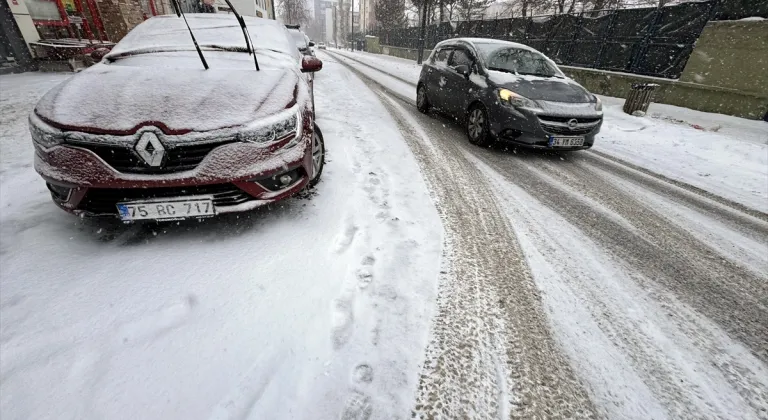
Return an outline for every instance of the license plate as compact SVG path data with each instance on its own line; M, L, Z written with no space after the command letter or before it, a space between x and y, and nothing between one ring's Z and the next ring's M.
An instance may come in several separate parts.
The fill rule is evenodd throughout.
M568 147L583 146L584 141L584 137L558 137L550 136L548 144L549 147Z
M152 200L118 203L117 206L121 220L125 221L146 220L164 220L181 219L191 217L206 217L215 215L215 209L213 204L212 197L200 197L192 198L186 197L176 199L172 198L157 200Z

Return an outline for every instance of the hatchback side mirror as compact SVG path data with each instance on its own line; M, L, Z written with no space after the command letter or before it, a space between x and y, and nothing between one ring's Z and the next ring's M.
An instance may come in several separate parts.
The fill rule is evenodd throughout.
M456 72L457 72L463 76L468 79L470 74L470 71L468 66L463 64L455 67Z
M316 44L312 41L310 41L308 45L310 47L314 47L315 45Z
M316 72L322 69L322 61L316 57L312 56L302 56L301 69L302 73L312 72Z

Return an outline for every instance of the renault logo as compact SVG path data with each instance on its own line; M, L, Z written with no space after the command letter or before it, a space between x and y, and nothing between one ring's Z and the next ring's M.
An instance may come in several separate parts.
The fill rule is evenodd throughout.
M135 146L135 150L142 159L151 167L157 167L161 166L165 154L165 150L162 144L156 134L151 132L144 132L141 136Z
M574 130L576 129L578 124L578 120L576 119L570 119L567 123L568 127L570 130Z

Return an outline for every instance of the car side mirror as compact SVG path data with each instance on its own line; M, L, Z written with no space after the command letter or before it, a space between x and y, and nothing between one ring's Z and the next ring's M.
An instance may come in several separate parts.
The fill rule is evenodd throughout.
M456 71L463 76L468 79L470 74L470 71L468 66L462 64L455 67Z
M315 45L316 44L312 41L310 41L308 45L310 47L314 47Z
M301 70L303 73L312 72L316 72L322 69L322 61L316 57L312 56L303 56L301 64Z

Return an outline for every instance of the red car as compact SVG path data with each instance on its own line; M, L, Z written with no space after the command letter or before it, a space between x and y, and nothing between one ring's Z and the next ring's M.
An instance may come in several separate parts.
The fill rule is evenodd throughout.
M51 90L39 101L30 117L30 129L35 148L35 169L45 180L54 202L67 211L84 215L106 215L128 220L174 220L247 210L285 198L318 182L323 170L325 149L322 136L314 121L312 91L307 74L322 69L322 62L315 57L300 55L285 27L274 20L219 14L187 14L188 29L182 17L170 15L151 18L138 26L96 64Z

